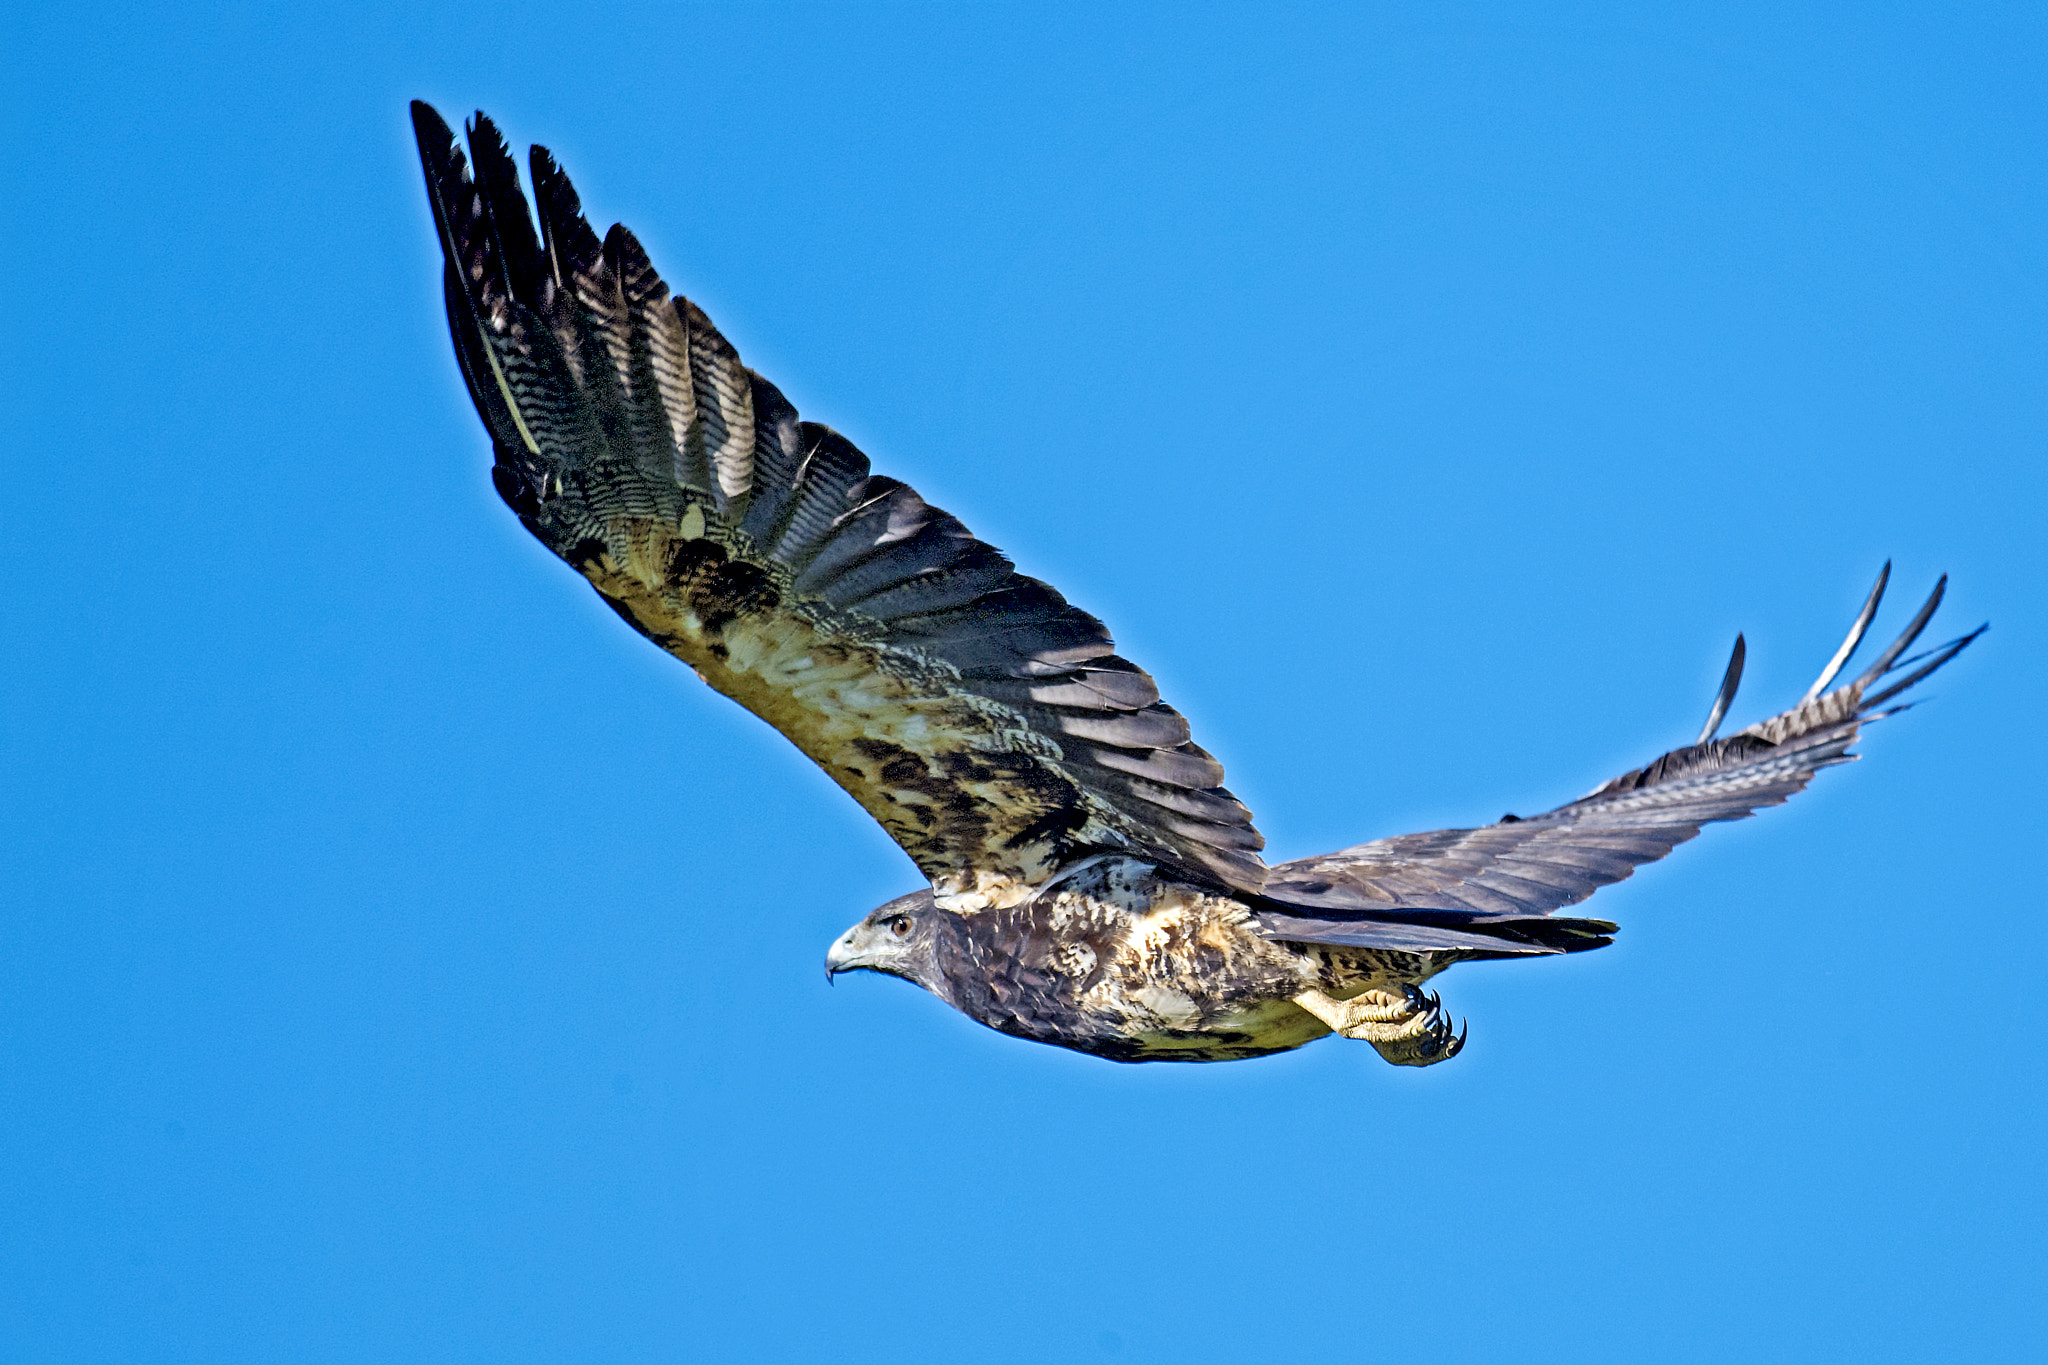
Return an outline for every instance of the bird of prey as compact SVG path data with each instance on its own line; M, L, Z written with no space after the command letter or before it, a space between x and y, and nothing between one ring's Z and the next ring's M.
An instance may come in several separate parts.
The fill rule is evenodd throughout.
M630 231L592 232L568 179L544 147L530 152L536 227L505 139L481 112L468 126L468 156L435 110L415 102L413 120L444 263L444 301L460 369L493 447L495 489L532 535L584 576L625 622L787 737L886 829L929 884L874 909L829 947L827 975L860 969L905 978L998 1031L1119 1061L1225 1061L1283 1052L1332 1033L1367 1041L1390 1063L1425 1066L1454 1056L1465 1042L1425 983L1455 963L1586 951L1612 942L1613 923L1555 915L1718 822L1786 801L1822 768L1847 761L1862 726L1899 710L1895 698L1954 657L1982 630L1905 658L1943 597L1940 583L1895 641L1851 681L1831 687L1877 613L1889 565L1819 679L1792 708L1726 738L1715 738L1742 673L1741 638L1699 739L1547 813L1478 827L1404 835L1268 867L1250 814L1145 671L1116 653L1105 627L897 480L870 473L868 457L829 427L804 421L689 300L670 294Z

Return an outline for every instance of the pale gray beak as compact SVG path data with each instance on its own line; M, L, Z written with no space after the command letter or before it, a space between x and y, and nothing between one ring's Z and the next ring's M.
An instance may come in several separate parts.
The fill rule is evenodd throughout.
M835 943L829 951L825 960L825 972L829 985L833 982L834 977L840 972L854 969L861 965L855 958L853 947L853 935L849 933Z

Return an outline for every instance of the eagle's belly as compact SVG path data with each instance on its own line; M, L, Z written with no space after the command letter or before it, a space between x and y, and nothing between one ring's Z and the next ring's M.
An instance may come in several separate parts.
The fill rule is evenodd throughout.
M1287 1051L1328 1034L1326 1025L1287 999L1270 998L1217 1009L1195 1010L1179 1008L1179 1001L1158 991L1141 991L1133 996L1100 1002L1097 1006L1107 1045L1093 1050L1122 1061L1232 1061Z
M1329 1034L1327 1026L1291 1001L1295 983L1263 973L1253 980L1230 981L1148 971L1095 973L1092 981L1035 975L1035 989L1013 994L984 1021L1002 1031L1120 1061L1232 1061L1287 1051Z
M1235 1060L1290 1050L1327 1034L1327 1026L1291 1001L1304 986L1294 954L1258 936L1237 914L1194 907L1165 926L1142 918L1112 965L1079 994L1077 1004L1091 1023L1089 1031L1109 1043L1100 1053L1129 1061L1214 1061Z

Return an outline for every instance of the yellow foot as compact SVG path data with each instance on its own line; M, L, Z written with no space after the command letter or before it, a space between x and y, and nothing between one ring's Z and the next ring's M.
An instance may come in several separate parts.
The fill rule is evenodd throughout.
M1454 1057L1465 1043L1464 1030L1453 1031L1436 995L1411 986L1402 986L1399 993L1375 989L1348 1000L1339 1000L1313 988L1294 997L1294 1002L1343 1036L1370 1042L1385 1060L1396 1065L1425 1066Z

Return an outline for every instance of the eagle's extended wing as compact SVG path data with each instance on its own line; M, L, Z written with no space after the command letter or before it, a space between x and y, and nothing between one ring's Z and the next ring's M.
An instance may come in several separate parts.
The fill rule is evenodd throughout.
M475 177L450 129L429 106L413 104L414 126L446 260L445 301L461 369L496 450L495 486L531 532L581 573L630 624L787 736L876 818L930 878L963 891L1000 878L1035 883L1078 856L1125 850L1228 888L1256 891L1265 875L1249 813L1221 784L1222 772L1142 670L1115 655L1106 629L899 482L869 475L867 457L830 429L802 421L775 387L748 369L700 310L666 290L630 232L615 226L601 243L585 222L572 187L544 148L531 153L538 235L503 138L481 114L469 130Z
M1862 675L1830 692L1824 690L1856 648L1876 611L1890 572L1887 564L1844 644L1798 706L1723 740L1713 739L1739 682L1744 650L1740 637L1700 740L1612 780L1580 800L1527 820L1509 816L1491 827L1408 834L1275 866L1269 873L1259 918L1273 938L1426 951L1462 947L1512 953L1569 951L1604 944L1615 926L1602 921L1545 917L1671 852L1708 822L1739 819L1802 790L1818 770L1856 757L1847 752L1863 725L1904 708L1880 709L1962 651L1983 628L1908 660L1899 659L1926 626L1944 594L1945 577L1899 638ZM1875 692L1878 682L1910 667L1913 671Z

